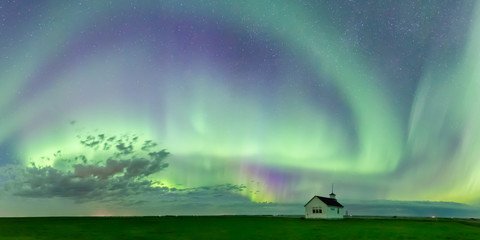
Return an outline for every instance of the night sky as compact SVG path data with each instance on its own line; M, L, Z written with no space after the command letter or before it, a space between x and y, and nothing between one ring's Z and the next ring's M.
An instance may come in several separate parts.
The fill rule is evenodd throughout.
M354 1L288 1L270 0L216 1L4 1L0 2L0 216L216 214L302 213L304 204L314 195L329 195L333 183L340 202L386 201L399 205L404 201L454 202L480 207L480 4L476 1Z

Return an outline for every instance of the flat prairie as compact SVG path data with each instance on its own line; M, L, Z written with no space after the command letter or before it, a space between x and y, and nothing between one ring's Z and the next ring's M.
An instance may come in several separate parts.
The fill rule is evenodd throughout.
M50 217L28 218L0 218L0 239L4 240L11 239L47 239L51 240L62 239L192 239L479 239L480 233L480 219L418 218L387 218L357 217L340 220L307 220L297 217L247 216L166 216L164 217Z

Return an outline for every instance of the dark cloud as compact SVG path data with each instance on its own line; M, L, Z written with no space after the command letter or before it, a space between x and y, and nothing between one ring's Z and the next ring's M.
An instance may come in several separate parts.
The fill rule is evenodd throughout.
M122 161L108 160L104 166L75 164L74 171L61 171L50 166L44 167L33 166L29 167L10 166L2 169L2 175L11 180L4 185L5 191L15 196L34 198L69 198L78 203L94 201L99 201L129 205L141 204L148 201L196 203L210 204L223 199L231 203L246 186L228 184L180 189L153 186L154 182L144 177L162 170L165 166L157 157L157 161L142 159L127 160Z
M344 201L343 204L350 214L358 216L382 216L415 217L427 217L431 216L442 217L460 217L464 218L473 217L478 217L480 214L480 209L477 207L465 204L450 202L419 201L399 201L377 200L373 200L369 201Z
M122 142L118 144L117 143L116 148L119 152L119 154L126 155L133 153L133 147L130 143L130 145L126 145L126 144Z
M180 201L168 202L163 202L154 206L147 204L145 205L151 207L150 210L159 211L161 215L176 214L180 215L225 214L256 215L289 215L304 216L304 202L290 203L259 203L253 202L246 197L226 191L222 196L211 195L209 199L208 194L214 192L205 192L200 191L183 195ZM447 217L476 218L480 215L480 210L478 207L451 202L420 202L379 200L371 201L347 201L341 201L347 211L354 216L409 217ZM158 208L161 204L162 208ZM195 208L191 207L195 204Z
M97 139L93 136L89 136L84 140L80 141L80 143L87 147L94 148L96 148L100 143L100 141L96 140Z
M84 137L80 137L80 143L84 146L96 150L100 150L107 151L113 148L116 150L116 156L124 156L133 154L136 150L136 146L139 139L139 136L133 135L125 134L121 136L108 136L103 133L95 135L88 135ZM151 140L146 140L144 144L140 148L145 151L150 151L154 147L158 145Z
M103 167L97 164L86 165L88 164L77 164L73 165L74 170L73 175L79 178L84 178L90 176L96 177L100 179L106 179L116 176L128 179L133 178L140 178L148 176L168 167L168 163L164 163L163 160L170 154L164 150L161 151L148 153L150 159L142 158L127 160L118 160L108 159Z
M145 159L141 158L128 160L114 160L110 159L106 161L105 165L93 164L76 164L72 165L73 171L62 171L51 166L41 167L34 165L27 167L11 167L3 170L4 176L6 172L16 172L5 178L10 180L4 185L6 190L14 195L18 196L34 198L44 198L61 197L70 198L78 202L104 200L108 201L116 199L119 201L123 201L134 195L153 190L158 191L169 191L165 188L156 188L152 187L153 182L145 178L152 174L160 171L168 166L164 161L168 153L161 150L161 157Z
M17 197L36 198L68 198L78 203L93 202L91 201L119 204L126 206L137 205L152 201L170 202L175 203L180 201L188 203L192 202L210 204L221 199L228 201L238 198L239 194L245 187L231 184L178 189L159 185L148 177L161 171L169 166L165 161L170 154L165 150L152 151L157 145L154 141L147 140L137 144L139 137L126 135L120 136L107 136L103 134L85 136L79 140L84 147L92 149L97 152L110 153L110 157L105 160L99 159L89 159L84 155L67 158L60 149L50 157L42 157L42 160L52 160L54 164L47 166L40 166L32 162L29 166L10 165L0 168L0 179L4 182L3 186L6 193ZM140 145L137 152L137 145Z
M171 190L164 188L152 187L153 182L146 178L168 167L165 161L169 154L166 150L154 151L134 156L135 144L139 138L131 135L113 136L102 134L79 137L79 142L85 147L103 153L98 155L111 154L105 159L88 159L84 154L73 157L65 157L61 150L56 151L52 156L41 156L40 160L54 161L52 165L40 166L32 161L29 166L11 165L2 167L0 173L4 188L7 192L15 196L34 198L51 198L56 197L72 199L77 202L98 201L114 201L128 203L131 197L149 191L165 192ZM107 151L115 145L114 151Z
M144 142L141 148L141 150L146 151L150 151L150 149L155 147L158 145L150 140L148 140Z

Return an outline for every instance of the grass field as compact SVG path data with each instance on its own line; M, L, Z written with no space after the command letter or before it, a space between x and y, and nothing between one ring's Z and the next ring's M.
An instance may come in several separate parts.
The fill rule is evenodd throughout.
M0 239L47 239L51 240L62 239L199 239L480 239L480 221L473 219L430 219L412 218L408 219L398 218L350 218L342 220L306 220L290 217L231 216L201 217L102 217L40 218L0 218Z

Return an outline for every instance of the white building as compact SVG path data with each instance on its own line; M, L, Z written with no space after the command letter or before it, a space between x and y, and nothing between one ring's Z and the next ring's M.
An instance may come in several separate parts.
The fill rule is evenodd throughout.
M318 196L314 196L310 201L305 204L305 218L310 219L342 219L344 215L344 207L336 200L335 195L332 190L329 198Z

